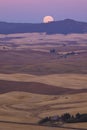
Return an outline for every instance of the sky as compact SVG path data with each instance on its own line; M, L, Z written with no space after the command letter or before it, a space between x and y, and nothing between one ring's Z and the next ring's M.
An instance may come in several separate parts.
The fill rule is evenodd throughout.
M29 23L42 23L43 21L43 17L46 16L50 15L50 16L54 17L55 21L57 21L69 18L69 19L73 19L75 20L87 22L87 0L0 0L0 21L14 22Z

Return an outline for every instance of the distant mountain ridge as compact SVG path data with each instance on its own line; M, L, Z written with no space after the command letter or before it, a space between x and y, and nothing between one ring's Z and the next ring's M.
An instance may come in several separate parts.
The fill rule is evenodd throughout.
M85 22L80 22L70 19L64 19L66 20L57 21L46 23L36 23L38 24L34 23L36 24L32 23L34 24L30 23L12 23L4 22L0 22L0 34L7 34L22 33L31 33L36 32L41 33L46 32L48 34L68 34L77 33L84 34L82 33L87 33L87 23Z

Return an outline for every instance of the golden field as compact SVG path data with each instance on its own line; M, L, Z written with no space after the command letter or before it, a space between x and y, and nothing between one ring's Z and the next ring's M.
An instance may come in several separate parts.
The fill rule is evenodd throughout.
M0 129L8 130L9 129L13 129L13 130L17 129L21 130L22 129L30 129L28 130L35 129L39 129L43 130L56 129L63 130L76 128L81 129L81 128L86 129L87 127L87 123L68 124L64 124L58 128L54 127L55 128L48 126L38 126L37 123L40 119L46 116L59 115L63 114L61 113L70 112L71 114L75 114L78 112L82 113L86 113L87 111L87 93L82 94L66 95L50 95L52 96L46 95L35 94L23 92L11 92L9 93L8 93L0 95Z
M66 123L59 126L39 126L38 121L44 117L49 116L60 115L67 112L74 115L79 112L80 113L87 113L87 34L81 34L59 35L60 34L52 35L46 35L45 33L41 34L35 33L30 34L18 34L0 35L0 130L57 130L55 129L62 130L87 130L87 123L72 123L70 124ZM55 53L50 53L50 49L55 49Z
M32 75L26 74L22 74L18 73L20 74L0 74L0 80L12 81L23 82L37 82L50 85L63 87L65 88L80 89L86 89L87 87L87 74L83 75L85 74L60 74L46 75L42 76Z

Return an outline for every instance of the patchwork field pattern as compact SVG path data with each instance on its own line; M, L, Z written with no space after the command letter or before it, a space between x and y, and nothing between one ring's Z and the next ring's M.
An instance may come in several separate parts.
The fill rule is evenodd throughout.
M68 112L72 114L81 113L87 113L87 34L83 34L57 35L47 35L44 33L40 34L36 33L28 34L29 33L25 34L0 35L0 130L30 130L57 130L55 129L62 130L87 130L87 123L83 123L63 124L60 126L40 126L37 124L40 119L47 116L60 115L64 113Z

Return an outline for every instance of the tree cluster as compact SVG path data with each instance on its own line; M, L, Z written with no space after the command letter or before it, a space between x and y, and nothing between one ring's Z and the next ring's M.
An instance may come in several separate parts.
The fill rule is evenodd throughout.
M72 115L69 113L65 113L60 116L56 115L58 116L54 116L46 117L42 119L37 123L42 124L44 124L48 122L51 123L59 122L66 123L74 123L83 122L87 122L87 114L83 114L77 113L76 115Z

